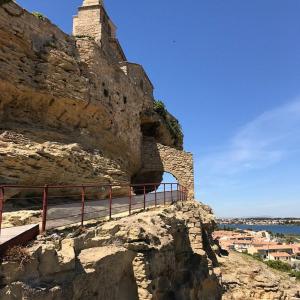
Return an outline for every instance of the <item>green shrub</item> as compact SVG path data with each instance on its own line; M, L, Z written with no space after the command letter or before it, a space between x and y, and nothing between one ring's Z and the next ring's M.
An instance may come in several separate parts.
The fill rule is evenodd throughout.
M253 256L253 258L259 261L263 262L263 260L261 256L257 253L254 253Z
M289 236L285 238L285 242L288 244L298 243L297 242L297 238L290 236Z
M47 18L42 14L38 12L33 12L32 14L39 19L43 21Z
M244 254L253 258L257 260L262 262L268 266L279 271L289 273L289 276L294 277L298 280L300 281L300 271L293 270L291 266L287 263L280 261L276 261L272 260L266 261L263 260L260 255L256 254L252 255L247 253L244 253Z
M295 271L295 270L291 272L290 275L292 277L294 277L298 280L300 280L300 271Z
M154 109L158 114L164 118L166 118L167 114L167 111L165 105L162 101L158 100L159 101L155 101L154 104Z
M281 261L268 260L270 261L266 261L265 264L274 269L285 272L291 272L292 270L291 266L288 264Z
M175 145L181 147L183 143L183 137L184 137L181 126L178 121L179 120L175 119L172 115L170 115L166 108L164 103L159 100L154 102L154 111L158 113L165 121L168 129L170 132L172 137L175 141Z
M172 135L175 140L177 145L182 145L183 143L183 136L184 138L182 131L181 125L179 123L177 119L173 118L171 118L167 123L167 125Z

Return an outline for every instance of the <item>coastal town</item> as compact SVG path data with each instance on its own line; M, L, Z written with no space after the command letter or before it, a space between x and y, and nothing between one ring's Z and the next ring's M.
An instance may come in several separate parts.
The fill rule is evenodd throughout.
M278 218L258 217L254 217L252 218L221 218L217 219L217 223L220 224L236 224L255 225L300 225L300 218Z
M272 235L266 231L238 230L218 230L213 233L213 237L219 244L222 249L226 251L236 251L242 253L248 254L262 261L280 261L288 264L296 270L300 270L300 240L297 239L289 244L283 239Z

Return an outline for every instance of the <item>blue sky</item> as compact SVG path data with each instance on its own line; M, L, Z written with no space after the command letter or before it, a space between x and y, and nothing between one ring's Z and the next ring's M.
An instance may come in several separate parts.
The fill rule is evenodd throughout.
M195 154L196 191L197 199L211 205L218 216L300 216L300 20L299 16L300 0L186 0L118 1L106 0L107 10L118 27L118 37L129 60L143 64L156 88L155 97L164 101L170 111L179 118L185 132L185 148ZM72 17L82 0L53 0L49 1L33 0L17 1L30 11L38 11L44 14L67 33L71 33Z

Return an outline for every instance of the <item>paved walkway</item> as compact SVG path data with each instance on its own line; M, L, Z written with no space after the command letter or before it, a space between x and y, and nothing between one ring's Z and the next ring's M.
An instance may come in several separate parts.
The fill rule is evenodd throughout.
M48 206L46 229L51 229L81 222L81 213L82 205L80 200L77 202L67 203L59 205ZM31 225L17 226L9 228L4 228L1 230L0 241L0 253L9 247L32 240L39 232L38 224L29 224ZM109 216L109 199L93 200L85 202L84 217L84 221L95 219L105 218ZM170 192L169 191L164 193L162 192L152 193L146 194L146 208L154 207L156 202L157 205L171 204L172 202L180 200L180 193L176 191ZM129 214L129 197L112 198L112 216L115 216ZM144 195L133 195L131 199L131 212L143 209L144 207Z
M52 207L48 207L46 230L49 229L64 226L75 223L81 222L81 203L79 199L77 203L71 203L56 205ZM104 218L109 216L109 199L101 200L85 201L84 220ZM112 203L112 215L117 215L123 213L129 212L129 197L123 197L119 198L113 198ZM164 205L164 196L166 200L166 204L169 204L173 201L179 200L179 192L175 191L171 192L166 192L165 197L163 192L156 192L157 201L157 205ZM132 196L131 203L131 209L132 211L143 209L144 205L144 195L137 196ZM146 208L155 206L155 193L146 194Z

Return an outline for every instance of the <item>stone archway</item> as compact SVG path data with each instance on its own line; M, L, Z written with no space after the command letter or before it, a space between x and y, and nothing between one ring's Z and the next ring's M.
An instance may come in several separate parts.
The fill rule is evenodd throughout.
M179 184L185 186L188 190L188 199L194 199L194 177L193 158L192 154L184 151L178 150L174 148L157 143L154 138L143 138L142 160L143 164L141 171L136 175L136 178L143 178L144 182L150 179L151 176L155 178L160 181L162 180L162 174L165 172L171 173L175 177L178 179Z

